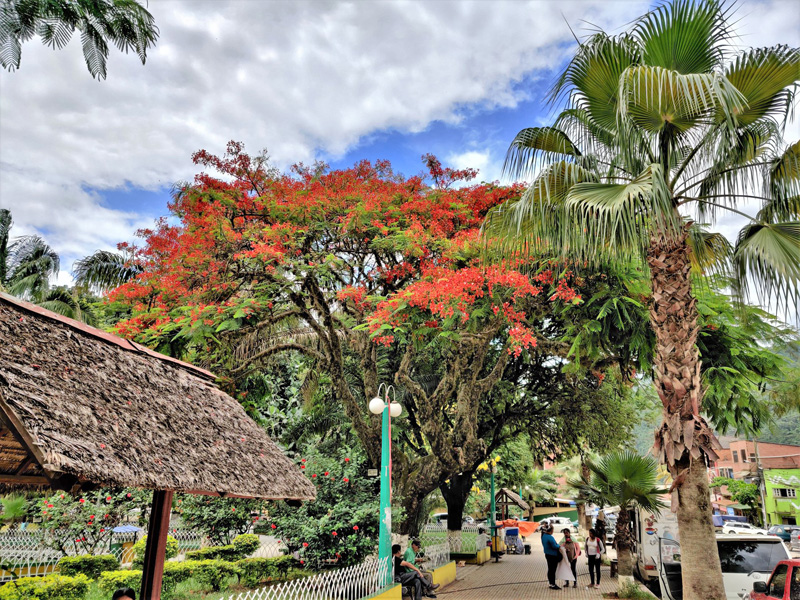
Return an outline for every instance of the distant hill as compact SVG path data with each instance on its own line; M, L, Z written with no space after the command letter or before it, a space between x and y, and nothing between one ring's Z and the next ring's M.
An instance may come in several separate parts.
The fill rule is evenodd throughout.
M791 412L777 419L768 431L764 431L758 438L759 441L764 442L800 445L800 413L796 412Z

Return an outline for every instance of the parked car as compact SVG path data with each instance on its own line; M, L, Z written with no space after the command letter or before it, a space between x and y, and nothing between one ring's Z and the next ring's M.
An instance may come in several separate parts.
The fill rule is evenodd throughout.
M800 526L794 525L778 524L780 525L774 525L769 528L768 533L775 536L779 537L788 545L791 541L791 533L796 530L800 530Z
M574 522L568 518L564 517L549 517L544 519L540 523L542 524L547 523L553 526L555 531L560 532L562 529L567 528L574 532L578 532L578 526L572 523Z
M800 560L783 560L776 565L767 581L757 581L753 582L753 588L748 597L752 600L793 600L800 597Z
M722 532L724 534L733 534L756 535L767 535L768 533L766 530L755 527L748 523L736 522L728 522L723 525Z
M756 582L766 583L776 565L791 560L788 551L780 539L773 536L732 534L716 536L722 570L724 586L727 600L740 600L748 595L754 588ZM676 540L663 538L658 540L660 545L660 556L659 575L662 600L683 600L680 553L680 544ZM685 600L697 600L692 597Z

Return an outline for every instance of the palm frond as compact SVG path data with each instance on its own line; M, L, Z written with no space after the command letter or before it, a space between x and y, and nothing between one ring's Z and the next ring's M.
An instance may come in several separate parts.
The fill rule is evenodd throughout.
M729 26L729 14L717 0L698 2L691 0L676 0L663 4L639 19L633 29L634 35L640 40L644 63L683 74L707 73L722 64L725 58L726 43L732 38Z
M767 171L768 187L770 195L770 200L762 209L758 218L768 222L773 222L777 220L795 220L800 218L800 140L788 147L784 153L772 161Z
M796 310L799 298L800 282L800 221L778 223L753 223L746 226L740 232L733 253L734 270L737 277L737 292L741 297L746 297L751 278L760 297L775 303L777 309L785 308Z
M690 258L693 272L697 274L711 274L726 277L730 275L730 263L733 251L733 247L724 235L714 232L710 232L695 222L689 229L689 235L687 241L691 249Z
M73 275L77 285L102 292L113 289L130 281L142 272L142 267L121 254L99 250L94 253L77 261L73 265Z
M509 174L516 179L524 178L533 175L534 171L541 161L550 160L567 156L581 156L580 152L567 135L556 127L534 127L524 129L516 135L508 150L503 169L504 173Z
M785 119L794 99L797 83L800 78L800 49L780 45L774 47L752 49L739 55L725 71L725 75L728 81L733 84L746 99L746 103L736 115L739 126L750 125L768 115ZM723 119L725 115L719 115L719 120Z

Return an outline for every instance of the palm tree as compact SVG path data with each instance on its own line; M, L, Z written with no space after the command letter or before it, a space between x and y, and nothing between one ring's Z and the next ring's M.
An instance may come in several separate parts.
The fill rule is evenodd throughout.
M104 292L115 288L135 278L142 270L141 265L135 261L132 253L116 253L102 250L98 250L93 254L76 261L73 266L73 273L77 285L100 292Z
M9 70L19 69L21 59L21 44L38 34L45 45L60 49L66 46L76 29L81 32L81 42L86 65L93 77L106 78L106 63L109 51L108 42L112 42L121 52L135 51L142 63L146 62L147 49L155 45L159 33L152 15L137 0L53 0L43 1L21 0L6 0L0 6L0 65Z
M619 511L615 534L615 542L619 567L619 583L621 587L627 578L631 580L633 572L632 559L630 550L632 545L630 526L631 517L630 512L638 507L657 514L667 505L659 498L668 491L659 487L658 464L652 456L643 457L629 450L615 452L596 460L590 460L587 464L589 475L577 480L570 480L569 484L577 490L581 496L588 498L600 506L619 505Z
M37 304L59 314L94 325L96 320L89 301L78 289L69 289L63 286L51 287L50 280L59 273L60 262L58 254L38 235L23 236L11 241L10 233L13 222L11 214L7 209L0 209L0 289L20 298Z
M533 514L536 504L539 503L553 500L556 496L558 486L554 474L550 471L536 469L532 469L527 474L521 486L523 492L522 497L530 505L529 520L533 520Z
M484 232L503 256L549 255L592 268L631 261L649 269L652 291L649 321L657 339L653 381L664 407L664 420L656 435L655 451L674 477L673 506L677 511L684 556L683 581L684 598L725 599L712 524L705 460L713 460L719 444L701 414L703 393L696 340L698 315L692 288L692 272L706 271L733 275L735 296L745 299L749 288L784 310L796 309L800 276L800 142L788 145L781 138L800 75L800 49L783 46L745 50L732 59L731 9L717 1L673 0L638 19L627 32L613 36L599 31L584 41L554 85L551 101L569 100L552 127L525 128L513 140L506 160L506 171L517 177L537 173L533 183L517 202L500 207L488 216ZM709 233L686 216L691 208L698 219L713 223L722 210L748 219L733 246L721 234ZM749 205L757 207L754 215L746 213Z

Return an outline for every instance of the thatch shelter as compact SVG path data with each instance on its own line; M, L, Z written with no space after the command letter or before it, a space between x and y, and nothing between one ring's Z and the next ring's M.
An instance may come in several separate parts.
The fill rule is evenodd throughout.
M516 506L526 512L530 510L530 505L525 501L515 492L507 488L501 488L495 495L495 500L496 510L499 512L501 520L507 520L509 517L508 509L512 506Z
M5 488L46 487L76 492L100 486L125 486L155 489L141 596L146 600L160 598L161 575L172 494L178 492L267 499L312 500L316 489L232 398L218 389L210 372L160 354L145 347L0 293L0 482Z

